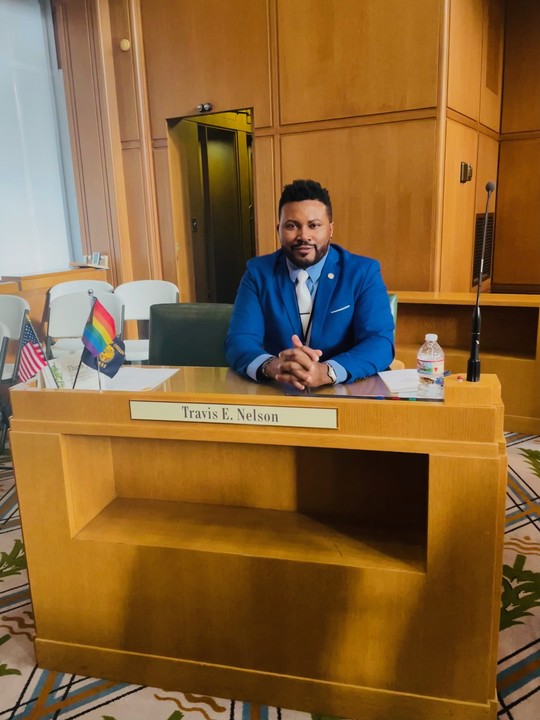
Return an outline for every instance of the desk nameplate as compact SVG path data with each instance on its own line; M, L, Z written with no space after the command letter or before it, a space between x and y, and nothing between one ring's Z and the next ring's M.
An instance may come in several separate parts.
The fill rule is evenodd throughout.
M337 429L337 409L247 405L233 404L199 403L131 400L130 405L131 420L147 420L181 422L187 422L275 426L333 429Z

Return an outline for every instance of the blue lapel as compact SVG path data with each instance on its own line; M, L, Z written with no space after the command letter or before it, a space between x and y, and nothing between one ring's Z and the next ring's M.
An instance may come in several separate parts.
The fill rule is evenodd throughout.
M276 281L278 289L278 298L280 298L283 310L289 320L291 328L291 335L296 334L303 338L302 329L294 286L290 278L285 256L281 251L278 256L275 269Z

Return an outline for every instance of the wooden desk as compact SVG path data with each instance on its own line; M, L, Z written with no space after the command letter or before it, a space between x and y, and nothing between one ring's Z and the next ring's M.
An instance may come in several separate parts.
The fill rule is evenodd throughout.
M339 387L305 396L284 396L279 389L244 381L223 368L183 368L160 388L145 393L48 390L18 386L12 390L13 419L11 437L37 632L36 649L39 666L67 672L256 702L325 714L383 720L495 719L495 681L502 561L506 461L500 388L496 376L484 375L478 384L448 381L445 403L363 400L344 395ZM178 421L132 419L131 413L163 412L176 413ZM302 427L320 420L335 427Z
M12 281L0 281L0 294L17 294L19 287L17 283Z

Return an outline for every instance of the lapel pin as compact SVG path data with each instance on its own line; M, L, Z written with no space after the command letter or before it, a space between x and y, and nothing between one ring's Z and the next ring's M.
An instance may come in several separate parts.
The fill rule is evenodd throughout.
M328 273L327 277L331 280L335 277L333 273Z

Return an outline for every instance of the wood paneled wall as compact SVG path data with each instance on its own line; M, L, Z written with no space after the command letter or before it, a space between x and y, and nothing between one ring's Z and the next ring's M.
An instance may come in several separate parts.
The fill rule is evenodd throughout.
M505 65L498 206L497 210L493 284L499 291L524 292L540 292L540 178L538 170L540 166L540 77L538 71L540 60L540 4L535 0L523 0L519 3L511 2L507 3Z
M281 125L364 116L380 113L435 107L437 100L440 3L436 0L411 0L405 3L394 0L363 0L357 3L338 0L315 3L310 0L277 0L278 65L279 69L279 112Z
M486 199L485 185L489 181L497 181L504 39L504 0L453 0L450 4L448 82L448 101L444 177L443 223L439 291L466 292L472 290L472 271L474 251L475 214L484 212ZM472 181L465 183L459 181L461 161L471 165L473 173ZM494 210L497 200L497 192L494 192L489 210ZM489 281L482 289L490 289Z
M504 140L501 144L499 197L494 264L494 286L501 291L540 292L540 128L535 137L520 139Z
M439 289L444 291L469 290L471 286L474 229L475 221L475 182L460 183L456 176L459 171L461 161L469 162L473 167L476 175L478 151L478 132L461 122L447 119L445 166L445 187L443 213L443 228L441 254L441 277Z
M282 185L296 177L315 177L330 188L336 207L340 243L354 250L379 257L389 283L418 289L432 287L433 187L437 180L432 172L436 156L436 117L441 9L440 0L418 1L403 4L394 0L371 0L353 4L340 1L321 3L255 0L246 16L244 3L230 3L225 13L219 0L163 2L157 12L152 3L141 0L142 20L154 143L164 135L167 118L194 114L196 104L209 100L217 112L243 106L253 107L256 140L254 146L258 253L275 250L276 201ZM211 25L204 28L204 48L193 29L201 26L201 4L207 16L219 19L220 34L227 37L228 53ZM157 182L163 188L169 178ZM411 260L411 250L420 252Z
M482 72L482 63L481 42L483 27L483 0L453 0L450 9L449 53L451 58L448 79L448 107L470 118L478 119L480 108L480 87Z
M432 170L437 156L436 127L441 12L444 4L437 0L414 0L405 6L397 0L367 0L353 4L337 0L326 3L255 0L247 5L239 0L224 4L217 0L167 0L158 4L141 0L142 31L158 198L171 190L171 157L177 163L177 152L172 150L167 119L197 115L196 105L210 101L217 112L244 107L253 108L255 135L254 151L257 246L259 253L275 250L276 201L282 185L296 177L314 176L329 187L336 205L340 242L351 249L377 256L382 262L389 283L419 289L433 287L434 186L439 182ZM172 197L173 219L160 226L162 245L176 246L182 299L191 299L189 257L185 250L186 222L178 208L182 204L181 189L175 179ZM157 159L168 145L168 163ZM121 91L131 92L128 82Z
M253 108L256 229L258 254L275 249L276 202L283 184L297 177L314 176L329 187L336 207L336 238L347 248L380 258L388 285L396 289L470 291L473 218L480 178L491 179L492 159L485 170L479 149L488 141L497 144L500 100L503 0L357 0L328 0L322 4L306 0L229 0L160 0L108 0L110 27L108 54L114 61L114 86L108 84L107 107L117 117L124 185L113 189L124 193L131 256L127 261L134 277L161 277L179 282L182 300L193 299L192 270L187 246L185 193L175 174L181 159L171 145L168 120L197 115L196 105L209 101L216 113L244 107ZM459 185L459 161L472 163L475 177L463 194ZM82 15L107 0L75 0L70 5ZM120 50L120 40L129 40L129 49ZM107 67L106 54L97 65Z
M140 0L152 134L153 139L167 137L167 119L197 114L196 105L211 101L214 111L224 111L238 108L255 107L255 127L269 127L272 123L272 105L270 79L270 28L268 18L270 0L226 0L161 0L157 3L152 0Z
M286 181L305 176L317 178L332 191L335 222L334 240L352 251L380 259L385 280L390 287L423 289L435 280L431 277L433 265L433 245L428 241L433 235L433 170L436 152L436 123L434 118L395 123L391 122L286 134L281 138L282 162L282 177Z
M507 3L504 79L505 86L502 119L502 133L506 134L538 130L540 126L540 86L537 69L540 65L540 4L535 0L522 0Z

